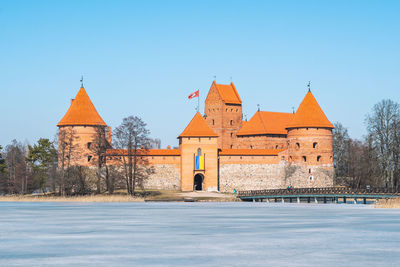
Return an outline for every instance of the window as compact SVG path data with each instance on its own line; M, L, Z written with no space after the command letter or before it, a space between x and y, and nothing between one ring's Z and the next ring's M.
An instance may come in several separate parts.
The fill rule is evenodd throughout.
M275 149L278 149L279 146L277 145L276 144Z
M250 149L253 149L253 147L254 146L250 145Z
M91 146L91 142L88 142L87 145L87 147L89 150Z
M311 174L311 169L309 169L309 174Z
M212 125L215 125L214 118L212 121Z
M233 133L230 133L230 136L233 137Z
M230 120L230 125L233 125L233 120Z
M314 149L317 148L318 144L319 143L315 142L314 141L313 146Z
M233 147L233 145L230 145L231 150Z
M300 149L300 144L298 143L296 143L296 149Z
M318 163L321 159L321 156L319 154L317 157L317 161Z
M88 162L90 162L92 158L92 156L88 156Z
M283 156L282 155L281 160L285 160L285 156Z
M199 157L201 154L201 148L198 148L197 153Z
M306 156L304 156L302 157L304 162L308 161L307 160Z

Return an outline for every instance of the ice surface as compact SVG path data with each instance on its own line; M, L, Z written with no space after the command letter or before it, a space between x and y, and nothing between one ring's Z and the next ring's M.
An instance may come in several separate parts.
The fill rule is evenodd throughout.
M156 266L166 265L181 266L272 266L400 266L400 210L376 209L366 205L254 203L19 203L11 203L1 202L0 207L0 266L141 266L145 265Z

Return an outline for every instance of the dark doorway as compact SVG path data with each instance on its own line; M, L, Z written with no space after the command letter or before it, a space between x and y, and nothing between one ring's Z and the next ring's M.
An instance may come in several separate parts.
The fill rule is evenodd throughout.
M194 190L196 191L200 191L202 190L202 186L204 178L205 177L201 174L196 174L194 177Z

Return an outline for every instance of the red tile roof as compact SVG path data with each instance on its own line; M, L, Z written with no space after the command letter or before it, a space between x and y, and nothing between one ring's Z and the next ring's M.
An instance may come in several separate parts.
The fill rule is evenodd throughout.
M222 149L219 153L219 155L233 155L231 156L238 155L245 155L243 156L250 155L255 155L260 156L264 155L269 156L275 156L279 153L285 150L286 149Z
M286 128L314 127L329 128L335 128L328 119L322 110L312 93L309 91L304 98L296 112L294 117L292 121L288 124Z
M233 83L229 84L230 85L218 84L214 81L213 82L213 83L216 87L223 101L227 104L241 104L242 102L240 97Z
M180 149L146 149L148 150L143 149L139 149L137 152L138 155L155 156L179 156L180 154ZM127 155L127 150L125 149L108 149L106 153L108 156L112 156Z
M183 132L180 134L178 138L183 137L218 137L218 136L209 126L203 117L198 111Z
M263 111L257 111L255 114L247 123L243 124L242 128L238 131L237 135L240 136L253 135L276 134L287 134L286 126L290 123L294 116L294 114L290 113L273 112Z
M57 125L58 126L81 125L85 125L106 126L106 124L100 116L94 106L86 92L82 86L77 94L74 100L72 100L71 104L68 110L64 116Z

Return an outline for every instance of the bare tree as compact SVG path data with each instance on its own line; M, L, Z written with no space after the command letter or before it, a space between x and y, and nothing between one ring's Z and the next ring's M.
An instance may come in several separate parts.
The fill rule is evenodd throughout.
M27 150L25 146L21 143L14 140L10 144L6 146L6 160L8 172L8 175L5 187L8 193L18 193L25 194L28 190L28 178L30 178L28 172L28 167L25 160L27 154Z
M399 150L398 143L400 113L399 104L391 100L382 100L382 101L374 105L371 114L367 115L366 120L368 133L371 137L373 145L377 153L378 161L381 171L381 178L384 182L386 187L394 188L398 179L395 179L395 175L398 171L395 169L399 166L398 159L398 152Z
M101 184L103 168L106 158L105 156L107 147L107 143L105 133L105 127L99 126L95 128L95 132L92 137L93 142L91 143L89 148L91 152L93 152L94 156L93 161L94 159L97 168L96 173L97 180L96 183L96 193L101 193ZM107 186L108 188L108 181L106 181ZM107 179L105 180L108 180L108 176Z
M71 170L71 163L77 156L78 150L76 145L78 138L73 128L74 127L64 127L59 129L58 152L58 162L60 169L61 174L60 177L60 187L59 189L60 195L65 196L65 181L70 178Z
M149 131L146 127L146 123L140 118L135 116L124 118L120 126L118 126L114 132L117 148L121 149L121 153L127 188L128 194L134 195L135 189L135 185L143 185L143 181L148 177L148 172L146 166L146 157L143 157L149 143L149 137L148 139Z

